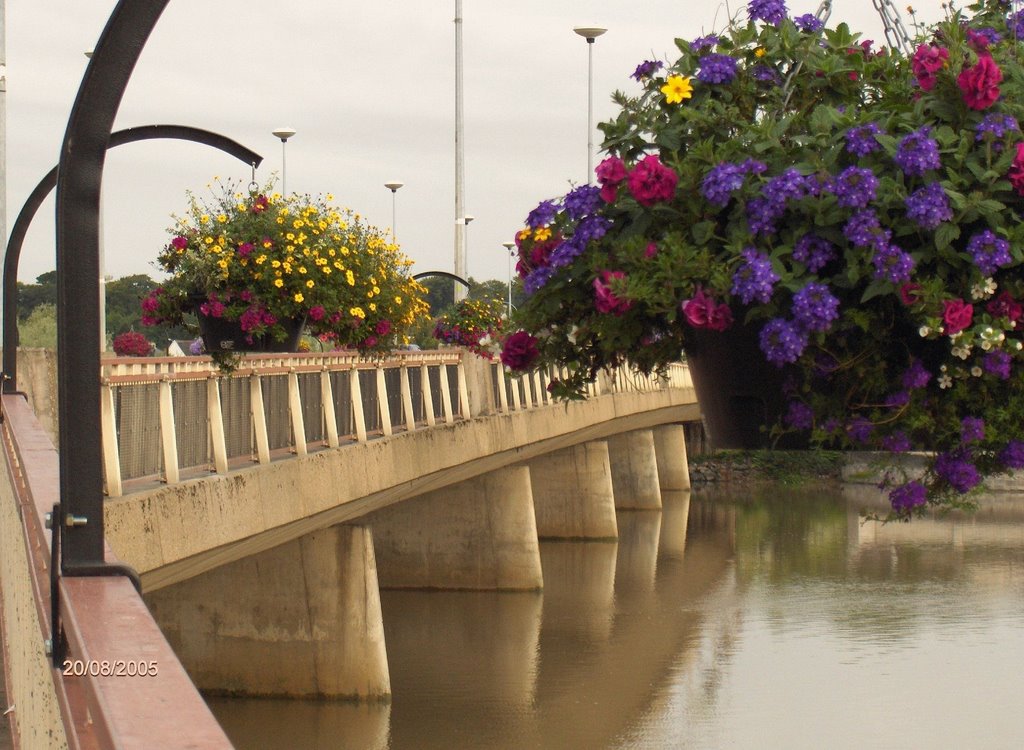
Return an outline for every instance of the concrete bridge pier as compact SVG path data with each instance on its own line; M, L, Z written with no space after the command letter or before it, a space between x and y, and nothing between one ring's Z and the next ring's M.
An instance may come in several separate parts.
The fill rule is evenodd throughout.
M367 515L363 519L372 527L381 588L418 589L535 591L543 587L539 549L529 468L521 465L504 468L437 490L426 493Z
M540 539L615 540L618 535L609 449L607 441L593 441L552 452L531 460L529 464L537 530Z
M145 594L146 603L198 688L215 693L256 696L344 698L362 700L389 700L391 692L371 531L365 526L337 525L204 573L183 582Z
M658 467L653 429L641 429L609 437L608 442L612 481L616 508L622 510L637 510L660 509L662 505Z
M653 434L658 472L660 486L661 490L689 490L691 486L690 481L684 428L682 424L669 424L653 427Z

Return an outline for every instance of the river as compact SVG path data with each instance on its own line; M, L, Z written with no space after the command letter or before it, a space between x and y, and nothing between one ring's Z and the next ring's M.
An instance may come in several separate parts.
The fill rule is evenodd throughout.
M858 513L878 495L869 488L790 488L774 486L665 493L663 511L619 512L619 542L541 542L544 593L381 592L393 702L364 705L303 701L209 699L215 714L240 750L531 748L615 749L722 748L943 748L1018 749L1024 747L1024 500L1001 498L985 503L978 514L887 525L862 522Z

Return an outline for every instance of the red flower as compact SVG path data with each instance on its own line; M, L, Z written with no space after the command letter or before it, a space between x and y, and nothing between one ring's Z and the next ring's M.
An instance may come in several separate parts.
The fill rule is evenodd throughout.
M388 334L391 330L391 325L390 321L386 319L382 319L377 323L375 327L375 331L378 335L383 336Z
M693 299L682 302L681 309L688 323L695 328L707 328L717 331L723 331L729 328L733 322L731 310L725 303L717 304L712 297L704 292L699 286L695 291Z
M1018 143L1016 147L1016 154L1007 174L1009 180L1017 193L1024 196L1024 143Z
M115 353L119 356L134 356L139 357L148 356L151 352L153 348L153 344L148 341L143 334L132 331L128 331L115 336L113 340L113 346Z
M537 340L526 331L519 331L506 338L500 357L503 364L513 370L526 370L538 357Z
M944 48L921 44L917 49L912 59L912 70L921 88L925 91L931 91L936 84L938 71L948 64L949 52Z
M1024 305L1014 300L1012 296L1007 291L1003 291L986 305L986 311L995 317L1008 319L1013 323L1019 321L1024 314Z
M628 175L628 187L633 196L641 205L650 206L660 201L667 201L673 199L678 181L678 176L672 169L663 165L657 155L649 154L640 161Z
M902 303L909 306L920 300L920 296L921 285L916 283L908 282L903 284L899 288L899 295Z
M948 335L953 335L962 331L970 325L973 319L973 305L957 299L955 300L947 300L943 302L944 308L943 316L944 326L944 332Z
M617 191L617 186L628 177L624 162L616 156L610 156L599 164L595 171L596 176L601 185L600 196L604 201L609 203L614 201Z
M171 246L180 251L185 249L188 245L188 240L183 236L178 235L171 239Z
M326 313L326 312L323 306L318 305L311 308L308 312L308 317L314 321L319 321L323 319Z
M610 271L606 270L601 272L600 278L595 278L592 283L595 295L595 307L599 312L608 314L621 315L627 311L632 305L631 301L618 297L611 289L610 283L614 280L625 279L625 274L620 271Z
M990 54L983 54L978 57L977 64L969 68L965 68L958 77L957 82L963 93L964 101L969 108L976 110L988 109L998 98L1000 94L998 85L1002 78L1002 73L992 58Z

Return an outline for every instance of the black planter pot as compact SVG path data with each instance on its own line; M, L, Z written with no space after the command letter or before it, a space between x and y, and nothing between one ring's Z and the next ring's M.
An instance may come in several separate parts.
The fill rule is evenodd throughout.
M239 321L231 321L221 318L205 316L197 310L198 323L205 350L210 354L237 351L266 352L293 352L298 350L298 345L305 322L305 317L280 321L287 331L286 339L279 341L268 335L249 337L242 329Z
M757 449L770 447L768 429L779 420L786 407L782 371L765 360L758 343L759 325L735 325L725 332L718 332L705 329L687 328L684 348L711 446L716 449ZM806 439L787 436L773 446L781 448L806 448Z

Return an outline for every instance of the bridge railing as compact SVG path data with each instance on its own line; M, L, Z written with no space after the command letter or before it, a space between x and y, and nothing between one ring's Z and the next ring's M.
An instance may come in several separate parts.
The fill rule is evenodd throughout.
M487 363L459 349L398 352L383 360L364 360L355 353L258 354L244 357L229 376L217 369L208 357L126 358L104 361L101 384L105 486L108 496L122 496L126 486L143 486L156 482L174 483L210 472L223 473L245 466L382 436L455 422L479 413L516 411L551 405L553 400L547 388L554 379L566 375L553 370L512 377L496 362ZM688 384L688 371L682 366L671 370L666 378L644 377L624 370L602 375L590 388L589 396L626 390L643 391Z

